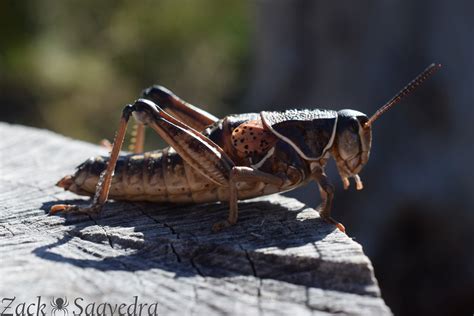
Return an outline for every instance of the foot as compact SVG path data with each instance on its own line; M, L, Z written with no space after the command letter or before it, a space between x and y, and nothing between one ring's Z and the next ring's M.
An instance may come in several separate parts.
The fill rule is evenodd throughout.
M63 204L58 204L54 205L50 208L49 215L54 215L58 213L80 213L85 214L94 215L98 214L100 210L100 206L78 207L80 206L75 205Z
M346 233L346 231L344 225L342 223L338 222L331 217L322 217L325 221L336 226L341 232Z

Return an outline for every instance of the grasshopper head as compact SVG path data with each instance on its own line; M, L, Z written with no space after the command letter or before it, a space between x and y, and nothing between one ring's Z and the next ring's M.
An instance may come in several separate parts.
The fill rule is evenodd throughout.
M334 158L345 189L349 187L349 182L348 178L353 177L356 182L356 186L359 191L363 187L358 174L369 159L372 135L370 126L365 126L369 119L366 115L358 111L345 109L338 111L338 119L336 133L332 149L332 153Z
M347 189L349 185L348 177L353 177L356 182L356 186L358 190L364 188L358 174L362 168L368 161L371 145L371 141L372 135L371 128L374 122L384 113L400 101L404 97L408 95L417 87L437 70L442 66L439 64L431 64L421 73L399 92L380 108L369 118L363 113L353 110L344 110L338 111L338 120L335 139L332 148L332 153L336 161L337 167L344 184L344 188Z

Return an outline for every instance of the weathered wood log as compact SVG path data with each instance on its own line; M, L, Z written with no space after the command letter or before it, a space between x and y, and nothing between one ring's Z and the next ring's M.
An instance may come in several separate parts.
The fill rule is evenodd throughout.
M238 224L219 233L212 233L210 229L213 222L226 216L227 205L213 204L181 207L143 203L110 202L98 217L82 215L47 216L48 208L59 201L82 202L83 198L53 186L59 178L73 171L76 165L92 155L106 154L105 150L97 146L74 140L43 130L0 123L0 253L0 294L2 298L16 298L12 306L21 302L34 303L39 295L47 305L46 310L51 310L50 300L67 297L69 314L78 312L88 304L95 302L95 309L101 303L133 304L135 295L139 303L157 303L157 311L162 315L265 314L270 315L351 314L378 315L391 314L381 297L370 261L364 254L360 245L319 218L318 213L294 199L273 195L240 203L240 215Z

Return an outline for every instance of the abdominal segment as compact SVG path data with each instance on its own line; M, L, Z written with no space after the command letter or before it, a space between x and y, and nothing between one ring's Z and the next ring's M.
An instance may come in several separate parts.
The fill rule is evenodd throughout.
M132 154L119 157L112 180L109 196L111 199L133 201L168 202L182 204L227 201L229 197L229 187L219 186L212 182L191 167L171 148L167 148L161 151L150 152L143 154ZM75 174L71 176L67 176L58 182L59 186L81 195L94 195L100 174L106 169L108 158L99 156L89 159L79 166ZM238 183L239 200L277 192L277 188L265 185L259 181L249 183Z

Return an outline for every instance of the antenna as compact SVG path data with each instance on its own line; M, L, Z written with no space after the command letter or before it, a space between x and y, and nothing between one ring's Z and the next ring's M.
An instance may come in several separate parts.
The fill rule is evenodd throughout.
M375 120L377 120L381 115L387 111L393 106L399 102L402 98L408 95L417 87L433 74L437 70L441 67L441 64L436 64L434 63L429 66L421 73L407 85L398 93L384 105L376 111L364 125L364 128L367 128L371 126Z

